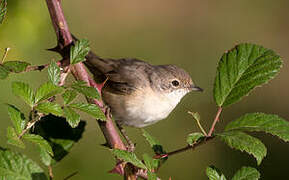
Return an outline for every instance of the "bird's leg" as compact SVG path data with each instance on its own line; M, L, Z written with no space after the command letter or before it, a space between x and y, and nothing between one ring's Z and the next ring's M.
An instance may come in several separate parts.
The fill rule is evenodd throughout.
M125 130L122 126L121 124L116 121L116 124L122 135L126 141L128 145L128 150L129 152L133 152L135 148L135 144L131 141L127 135Z

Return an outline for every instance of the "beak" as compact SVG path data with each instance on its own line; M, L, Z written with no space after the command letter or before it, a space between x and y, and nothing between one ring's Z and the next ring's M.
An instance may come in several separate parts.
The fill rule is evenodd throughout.
M189 88L193 91L198 91L203 92L203 89L197 86L193 85Z

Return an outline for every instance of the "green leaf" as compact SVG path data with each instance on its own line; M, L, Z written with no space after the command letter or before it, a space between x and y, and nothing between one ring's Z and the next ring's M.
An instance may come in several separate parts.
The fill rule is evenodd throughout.
M157 180L157 176L154 172L148 171L147 174L148 176L148 180Z
M2 0L0 4L0 24L2 24L6 15L7 11L7 0Z
M41 136L46 140L47 140L50 145L52 148L54 155L53 157L50 157L48 153L43 153L40 149L40 156L43 163L47 165L47 164L52 165L58 162L64 158L71 150L74 144L80 140L85 129L86 122L81 120L77 127L73 128L69 125L65 118L52 115L48 115L43 117L42 116L41 120L36 122L34 126L35 127L31 129L31 133L36 134Z
M87 113L100 120L105 121L106 119L105 115L104 114L98 106L94 104L77 103L74 103L69 105L71 107Z
M206 175L208 176L209 180L226 180L226 178L218 169L213 166L209 166L211 167L207 167L206 170Z
M45 102L38 104L35 109L45 114L49 114L49 113L53 114L57 116L62 116L63 112L60 105L52 102Z
M276 115L261 113L250 113L244 115L236 120L231 122L227 125L225 129L226 131L235 130L256 131L263 131L271 134L277 136L286 142L288 142L289 140L289 122L284 119L283 119Z
M243 167L237 171L232 179L233 180L258 180L260 178L260 174L255 168L249 167Z
M15 73L19 73L25 71L26 69L26 68L31 64L26 62L20 61L6 61L8 62L4 62L3 65L6 68L10 71Z
M143 156L144 162L147 168L147 169L151 171L158 168L159 167L160 161L159 159L155 159L151 157L147 154L143 154Z
M47 178L44 172L41 168L40 166L30 159L26 157L26 156L19 153L13 152L9 150L1 148L0 149L0 179L3 180L47 180Z
M33 91L28 84L21 82L12 82L12 91L14 95L18 96L23 99L26 103L32 107L34 106L34 95Z
M43 84L37 89L35 97L35 103L37 103L43 100L45 100L62 92L63 89L60 87L55 85L50 82L47 82Z
M199 141L200 139L205 137L202 133L196 132L197 133L192 133L188 135L187 139L187 143L190 145L192 145Z
M129 162L134 165L141 168L146 169L146 167L142 162L142 161L138 159L136 155L132 152L129 152L125 150L116 149L112 149L111 151L113 155L114 155L119 159L120 159L126 162Z
M217 69L217 73L214 85L214 98L218 106L226 107L240 100L244 96L248 95L248 93L256 87L268 82L270 79L274 78L279 71L282 65L281 59L274 51L270 50L258 45L250 44L244 43L246 44L240 44L235 47L231 50L225 53L222 57L220 61Z
M53 156L53 152L51 147L47 141L42 137L38 135L32 134L24 134L23 137L25 140L29 141L38 145L43 149L49 153L49 154Z
M40 148L38 148L40 153L40 157L43 164L47 166L53 165L52 164L53 160L49 153L48 154L47 150L43 149L42 147L38 146Z
M77 81L77 82L71 85L72 88L85 96L96 99L100 99L100 96L96 88L88 86L87 86L85 82L81 81Z
M77 96L77 92L74 90L66 90L62 95L64 102L64 104L68 104L72 102L76 97Z
M75 112L72 108L68 107L64 107L64 114L68 123L69 123L72 128L75 128L77 126L80 121L80 115Z
M156 154L164 154L166 153L163 149L162 145L158 142L160 141L158 141L146 131L143 129L142 128L143 135L146 139Z
M4 79L8 77L9 73L9 70L2 65L0 63L0 79Z
M21 113L21 111L15 107L16 106L10 105L8 103L8 113L11 120L15 128L16 132L16 134L20 135L19 134L23 131L22 130L25 128L26 124L25 118L23 113Z
M243 132L237 131L228 131L220 134L217 134L217 138L218 137L223 141L230 147L241 151L244 151L252 155L256 158L257 162L257 163L259 166L262 160L266 155L267 154L267 150L264 144L258 139L247 134Z
M90 50L89 45L89 41L85 39L81 39L81 40L75 42L75 45L71 47L70 54L70 63L72 64L76 64L85 60L85 56L87 55Z
M7 143L21 148L25 148L25 146L23 142L19 139L15 131L15 129L9 126L7 129Z
M49 66L48 69L48 75L49 79L53 84L57 86L60 81L60 75L61 71L59 66L58 66L56 62L52 61Z

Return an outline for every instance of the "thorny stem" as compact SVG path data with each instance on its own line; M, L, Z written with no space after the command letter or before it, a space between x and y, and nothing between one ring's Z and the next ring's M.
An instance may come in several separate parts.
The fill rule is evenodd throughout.
M219 107L216 115L210 130L208 134L208 137L211 137L213 132L215 128L216 123L219 121L219 118L222 111L222 107Z
M36 116L33 108L31 111L31 120L28 122L26 127L25 128L18 136L19 139L22 138L22 137L29 129L33 127L35 123L41 119L42 115L43 114L36 114Z
M52 166L50 164L48 167L49 175L49 179L52 180L54 178L53 173Z
M10 49L8 46L6 49L5 47L5 51L2 58L1 63L4 63L5 59L6 58L8 53Z

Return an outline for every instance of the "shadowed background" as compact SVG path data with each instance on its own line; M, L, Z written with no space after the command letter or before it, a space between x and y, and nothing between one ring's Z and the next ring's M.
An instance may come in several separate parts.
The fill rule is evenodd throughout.
M225 124L247 112L261 112L278 114L285 119L289 119L288 109L289 105L288 79L289 73L289 35L289 1L283 0L274 1L266 0L219 1L197 0L148 0L144 1L126 0L65 0L63 4L64 12L69 24L70 31L80 38L88 38L92 48L99 56L112 58L133 57L148 61L153 64L175 64L183 68L190 73L197 85L205 89L204 93L192 93L186 96L168 118L146 129L161 142L166 150L170 151L184 146L187 134L192 132L199 131L194 121L187 111L198 111L201 115L201 122L208 130L216 113L216 108L213 98L212 92L217 63L223 53L237 44L243 42L255 43L274 50L282 57L284 64L280 74L268 84L258 88L240 102L224 110L221 118L221 122L217 124L217 131L222 130ZM214 140L192 151L172 156L160 170L158 174L162 179L207 179L205 175L205 168L209 165L215 165L230 179L236 170L244 166L256 167L261 173L261 179L286 179L289 163L289 145L275 137L257 133L256 136L261 138L268 149L268 154L259 167L254 159L247 154L232 150L218 140ZM56 46L56 37L49 16L45 1L21 0L8 1L8 15L4 23L0 27L0 49L2 54L6 46L12 48L6 60L21 60L36 64L48 63L53 59L60 59L59 55L44 50ZM78 171L77 175L71 178L72 180L89 179L120 179L119 175L112 175L107 173L113 166L115 162L110 152L99 144L104 143L104 139L95 121L91 117L83 116L87 121L87 127L82 139L73 148L70 154L54 167L55 180L62 179L73 172ZM29 83L35 88L47 80L47 72L34 72L13 75L7 80L1 80L0 97L0 147L8 147L22 152L39 163L39 156L33 145L28 145L25 150L17 149L6 144L6 129L11 123L8 117L6 103L15 104L27 113L29 109L25 104L11 93L11 81L21 80ZM137 146L136 152L140 155L145 152L152 154L152 151L138 129L126 128L130 137L136 142Z

